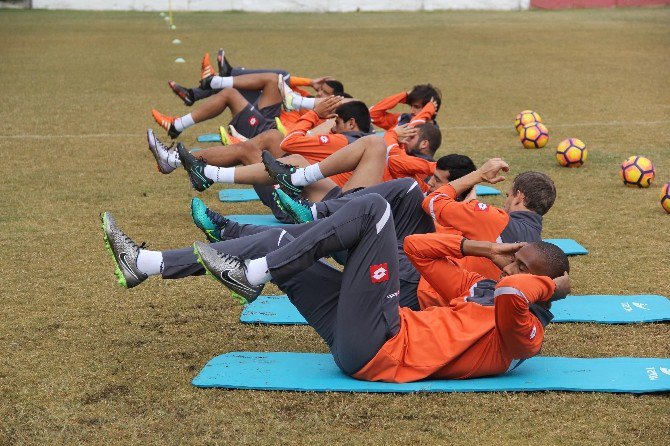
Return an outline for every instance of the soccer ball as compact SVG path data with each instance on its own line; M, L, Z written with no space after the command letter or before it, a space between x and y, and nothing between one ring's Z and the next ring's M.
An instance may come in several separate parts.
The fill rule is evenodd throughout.
M655 176L655 170L651 161L645 157L639 156L631 156L622 163L619 175L625 185L631 187L645 188L650 186Z
M661 189L660 200L660 202L663 208L666 212L670 214L670 182L666 182Z
M541 122L535 122L524 126L519 133L520 139L524 147L528 149L541 148L547 144L549 136L547 128Z
M564 167L580 167L583 165L587 158L588 151L585 144L581 140L574 138L570 138L561 142L558 146L556 153L556 157L559 164Z
M532 123L539 122L541 123L542 121L541 117L535 112L531 110L524 110L516 115L515 120L515 128L518 134L522 130L524 126Z

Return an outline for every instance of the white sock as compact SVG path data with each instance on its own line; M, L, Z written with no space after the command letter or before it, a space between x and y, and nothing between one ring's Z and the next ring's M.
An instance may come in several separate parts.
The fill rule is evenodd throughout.
M193 119L191 114L190 113L180 118L175 119L174 124L175 129L180 132L184 131L187 128L194 125L196 123Z
M298 168L291 176L291 181L294 185L299 186L306 186L314 183L325 178L320 169L319 163L315 163L304 168Z
M225 167L224 168L208 165L204 169L204 175L211 180L217 183L234 184L234 175L235 167Z
M266 257L262 257L260 258L247 261L247 270L246 275L247 279L251 285L260 285L265 283L271 280L271 276L268 267Z
M161 251L153 251L144 249L140 249L137 259L137 268L142 272L150 276L155 275L161 274L163 270L163 256Z
M316 220L318 219L317 214L316 203L314 203L310 208L312 215L315 221Z
M315 106L315 98L304 97L294 92L294 97L293 102L298 110L299 109L313 110Z
M210 86L213 89L217 89L232 88L233 86L233 77L229 77L213 76L211 81Z
M182 165L177 150L173 149L168 151L167 158L166 160L168 164L169 165L176 168L176 167L180 167Z

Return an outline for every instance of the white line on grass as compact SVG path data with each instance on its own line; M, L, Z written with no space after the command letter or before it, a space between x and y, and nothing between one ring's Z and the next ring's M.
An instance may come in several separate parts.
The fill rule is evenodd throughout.
M73 134L65 135L32 135L28 134L12 135L0 135L0 139L43 139L66 138L78 138L82 139L89 138L131 137L146 137L145 133L139 134L115 133L111 134L107 133L101 134L81 134L77 135ZM627 122L614 121L606 122L575 123L565 124L554 124L550 125L551 128L560 127L571 127L612 126L653 125L670 123L670 120L662 121L649 121ZM507 125L475 126L452 126L447 128L458 130L482 130L507 129L514 126L512 123Z

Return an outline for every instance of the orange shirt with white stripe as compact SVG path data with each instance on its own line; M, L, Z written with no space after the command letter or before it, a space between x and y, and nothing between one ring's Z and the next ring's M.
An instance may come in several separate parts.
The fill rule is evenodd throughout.
M462 237L433 233L407 236L404 243L405 252L417 269L448 302L448 306L432 307L421 311L399 308L400 328L398 334L385 342L375 356L360 370L352 376L358 379L373 381L408 382L429 378L440 379L462 379L494 375L506 372L515 361L532 357L540 351L544 336L544 329L541 322L530 310L530 304L550 300L555 290L555 283L548 277L523 274L504 277L495 287L493 306L485 306L467 300L471 288L484 279L481 275L462 269L453 259L462 257L461 249Z

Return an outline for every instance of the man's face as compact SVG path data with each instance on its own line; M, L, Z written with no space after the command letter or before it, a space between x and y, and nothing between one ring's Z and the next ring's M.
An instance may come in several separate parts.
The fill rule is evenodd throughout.
M341 118L338 115L335 120L335 122L331 130L332 133L339 134L349 131L352 131L351 125L346 122Z
M436 168L433 175L429 179L427 183L429 187L429 193L433 192L440 187L448 184L449 180L449 170L441 170Z
M404 145L406 153L410 154L416 150L419 151L421 142L420 137L420 132L417 132L417 134L413 136L407 138L402 141Z
M315 97L318 98L322 98L333 95L335 90L324 82L316 89L316 92Z
M407 104L410 106L410 113L411 117L413 117L417 115L422 109L424 105L421 101L417 100L417 101Z
M514 261L502 269L501 278L512 275L521 274L548 275L548 270L545 259L533 245L525 245L514 254Z
M506 194L506 199L504 203L503 208L504 211L509 214L512 206L514 202L520 193L518 190L515 194L511 188Z

